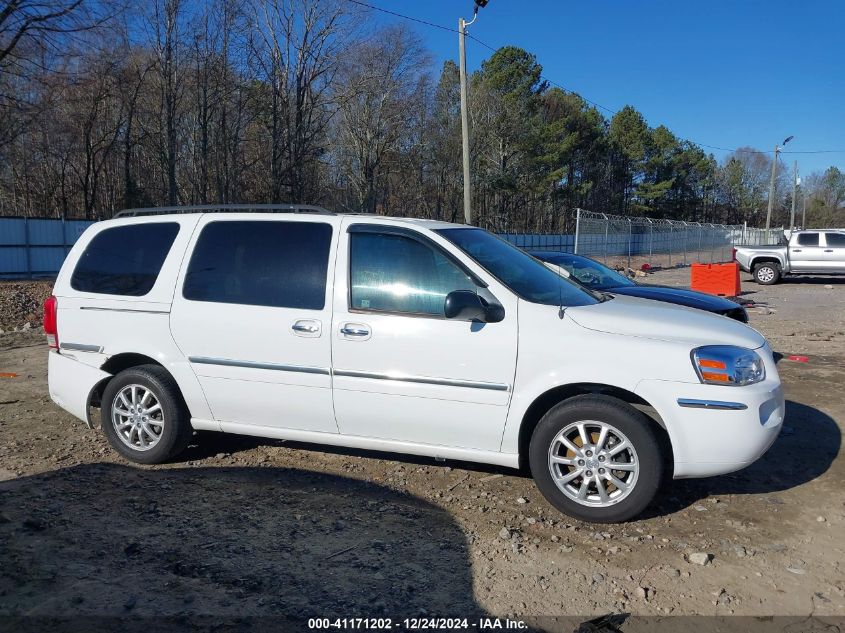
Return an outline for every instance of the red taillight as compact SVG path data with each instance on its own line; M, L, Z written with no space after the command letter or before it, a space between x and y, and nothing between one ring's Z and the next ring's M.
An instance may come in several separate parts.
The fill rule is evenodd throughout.
M737 250L736 248L732 248L732 254L731 261L736 261L736 256Z
M57 328L57 300L55 296L51 296L45 300L44 305L43 327L46 334L49 347L58 349L59 344Z

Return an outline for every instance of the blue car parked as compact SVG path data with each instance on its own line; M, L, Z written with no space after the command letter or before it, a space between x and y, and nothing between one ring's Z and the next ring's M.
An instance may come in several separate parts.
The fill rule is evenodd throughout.
M742 306L728 299L682 288L637 283L620 273L588 257L566 253L545 251L531 251L530 254L540 260L560 267L569 273L571 279L593 290L666 302L703 310L729 317L744 323L748 323L748 314Z

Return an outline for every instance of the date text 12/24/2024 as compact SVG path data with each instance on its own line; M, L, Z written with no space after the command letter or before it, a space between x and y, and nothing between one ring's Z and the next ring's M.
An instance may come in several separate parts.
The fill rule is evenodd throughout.
M309 630L404 630L413 631L420 630L441 631L464 630L527 630L527 625L519 620L504 618L486 617L474 619L461 618L420 617L398 619L388 618L372 618L309 618L308 623Z

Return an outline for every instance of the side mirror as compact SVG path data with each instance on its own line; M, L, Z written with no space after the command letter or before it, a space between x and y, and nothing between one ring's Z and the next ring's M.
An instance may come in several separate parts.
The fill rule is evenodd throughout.
M446 318L489 323L501 322L504 318L504 308L500 305L487 303L477 293L467 290L457 290L449 293L445 299L444 310Z

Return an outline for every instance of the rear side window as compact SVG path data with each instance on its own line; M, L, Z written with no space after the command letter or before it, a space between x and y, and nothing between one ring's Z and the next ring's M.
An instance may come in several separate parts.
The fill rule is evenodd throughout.
M123 226L103 230L92 239L81 256L71 277L71 286L74 290L91 293L130 296L143 296L149 293L153 287L166 257L179 231L179 223L148 223Z
M185 278L183 296L189 300L235 304L319 310L324 308L332 227L328 223L264 221L216 221L208 224L202 231L197 241Z
M831 247L838 247L840 248L845 247L845 234L841 233L826 233L826 239L827 245Z
M798 244L802 246L819 246L819 233L802 233L798 235Z

